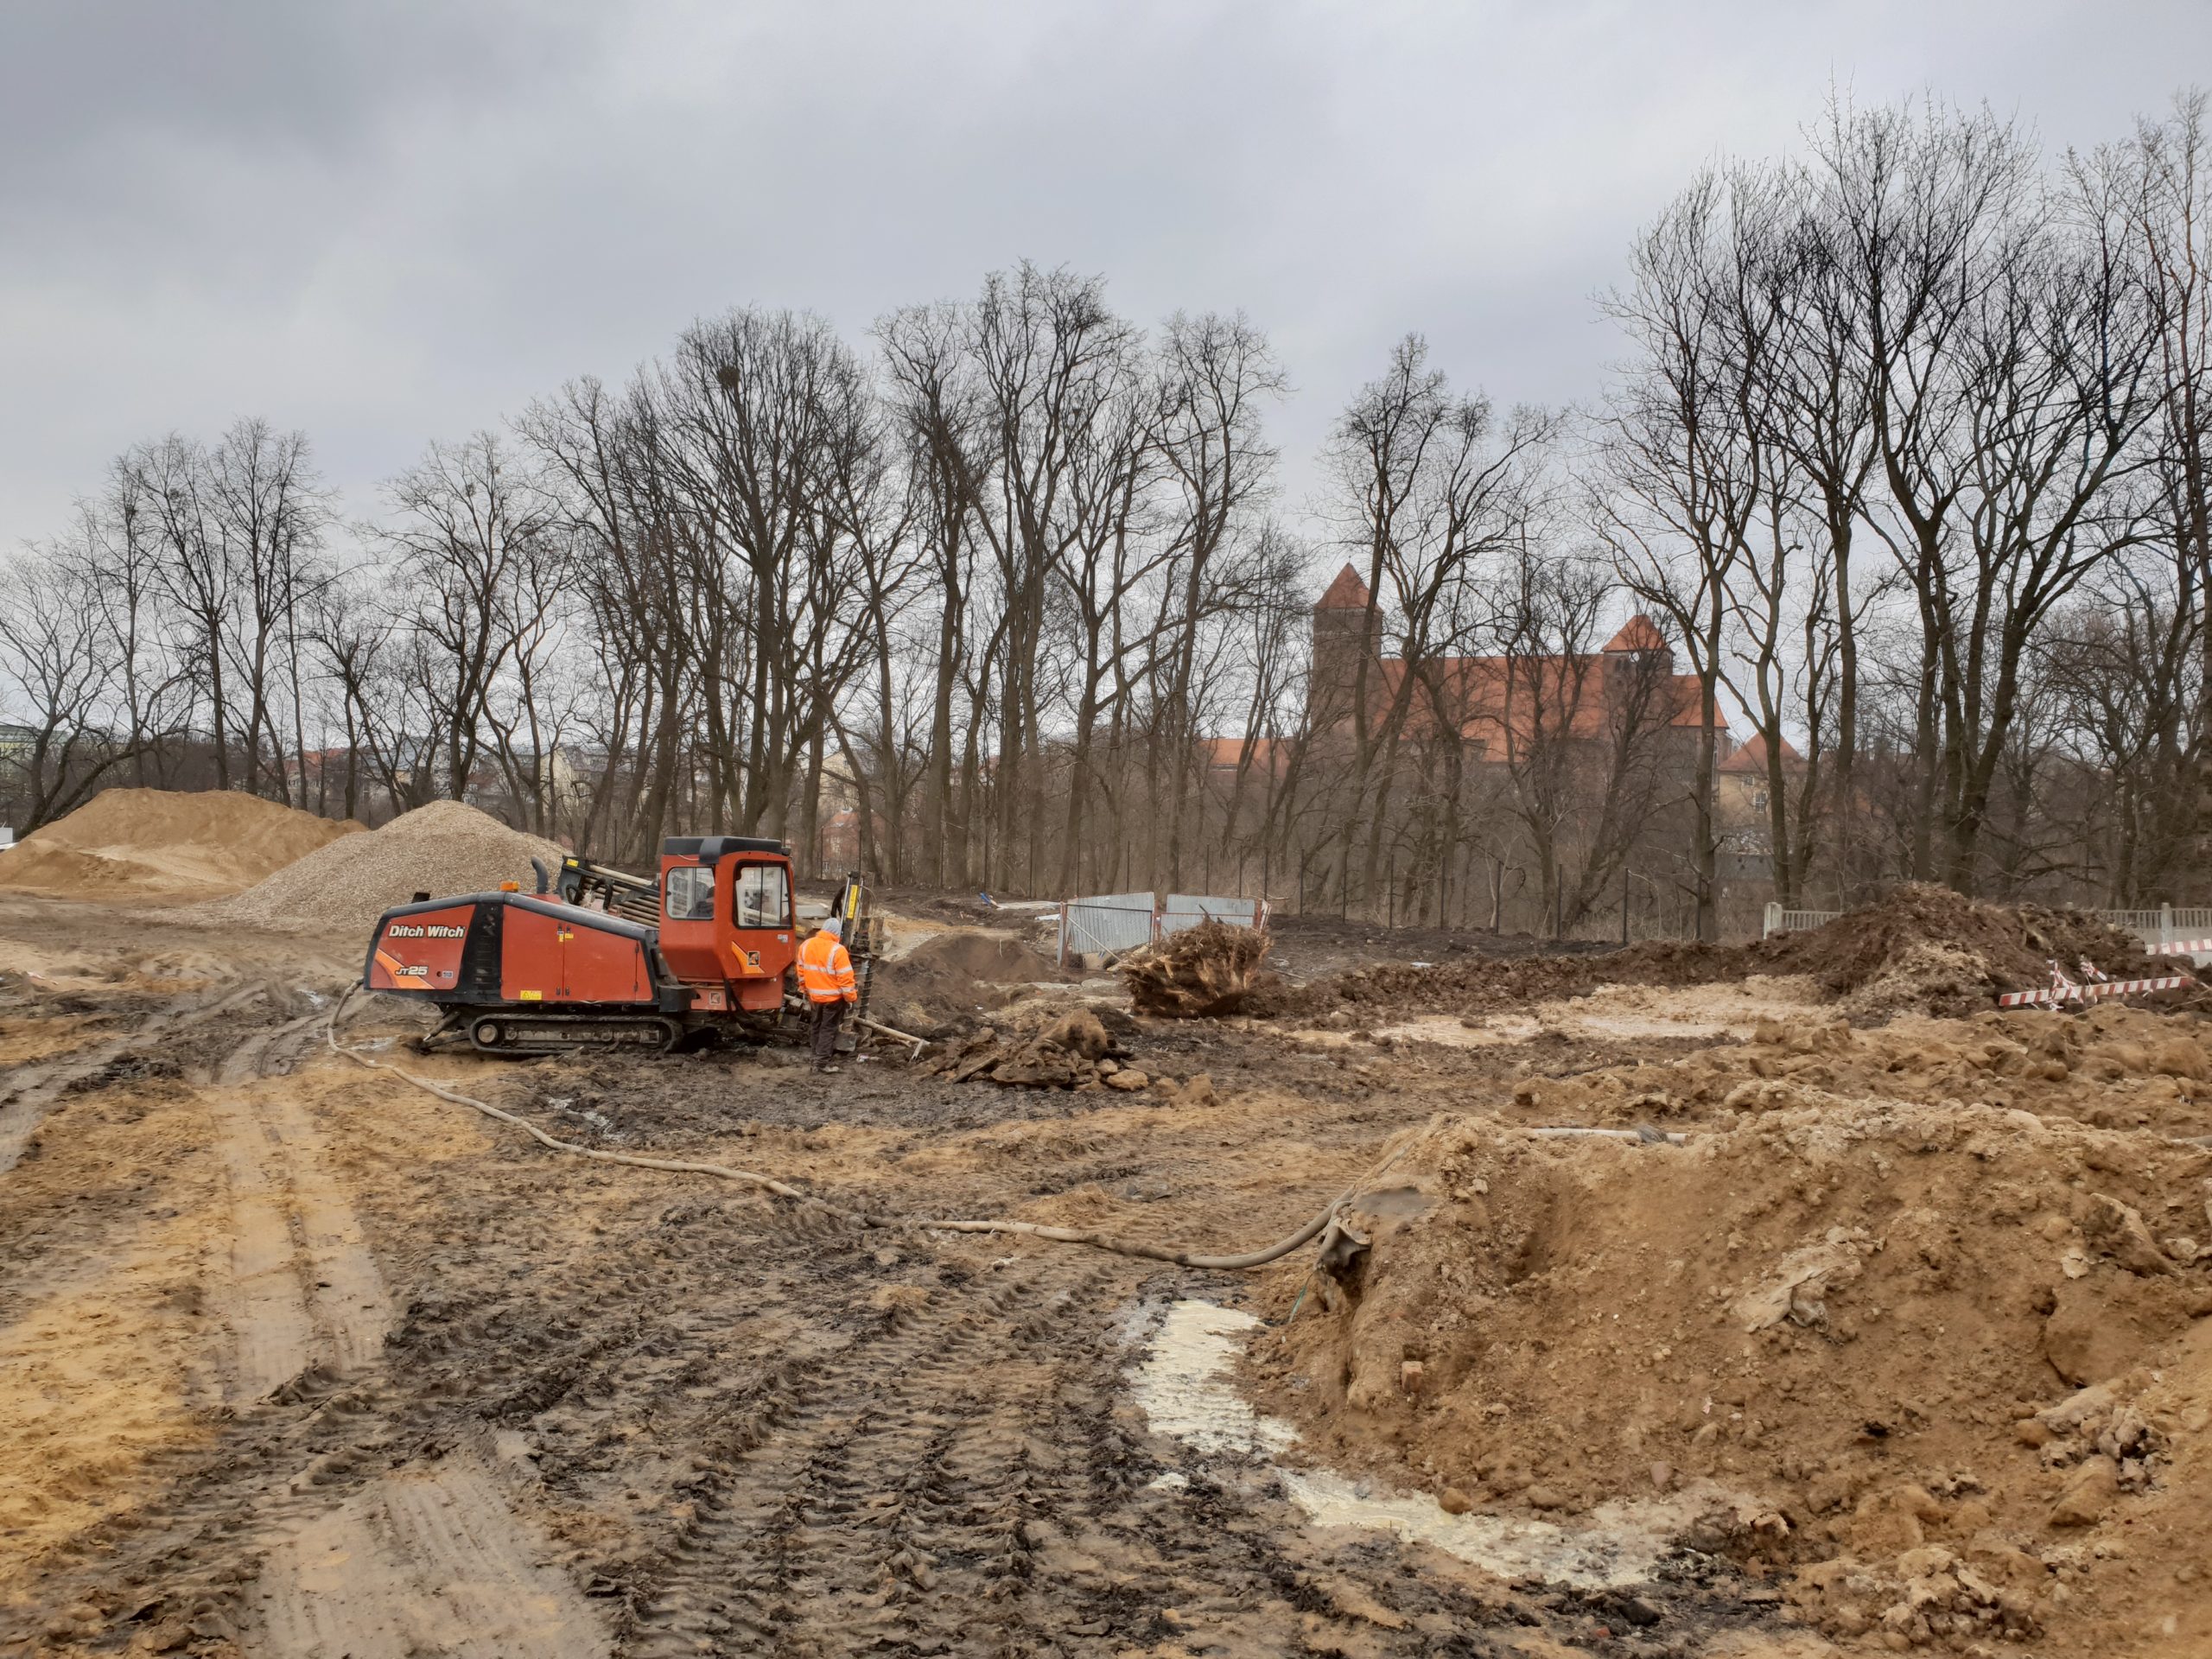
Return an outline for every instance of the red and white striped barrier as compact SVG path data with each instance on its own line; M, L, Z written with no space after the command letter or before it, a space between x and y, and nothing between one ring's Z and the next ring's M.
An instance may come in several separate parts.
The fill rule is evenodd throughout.
M2066 982L2042 990L2002 994L1998 1000L1999 1007L2047 1005L2084 1001L2190 987L2198 982L2191 976L2178 975L2125 981L2107 981L2085 985Z
M2212 938L2200 938L2148 945L2145 948L2149 955L2195 955L2212 952Z

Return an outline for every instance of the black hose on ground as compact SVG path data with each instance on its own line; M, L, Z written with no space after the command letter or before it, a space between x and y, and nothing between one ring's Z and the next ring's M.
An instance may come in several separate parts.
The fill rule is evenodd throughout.
M521 1116L469 1096L336 1042L336 1023L354 994L350 987L326 1021L326 1039L332 1052L367 1068L383 1071L449 1103L468 1108L520 1128L548 1148L594 1160L667 1172L703 1174L749 1185L793 1201L816 1205L851 1223L867 1228L897 1227L958 1233L1017 1235L1201 1269L1236 1270L1259 1267L1280 1259L1322 1234L1342 1208L1399 1160L1419 1137L1418 1131L1406 1135L1396 1147L1313 1219L1281 1240L1250 1251L1227 1255L1205 1255L1153 1243L1048 1224L1007 1219L950 1220L920 1217L887 1217L847 1208L766 1175L718 1163L658 1158L590 1147L553 1136ZM1535 1131L1546 1135L1586 1135L1642 1140L1638 1130L1554 1129Z

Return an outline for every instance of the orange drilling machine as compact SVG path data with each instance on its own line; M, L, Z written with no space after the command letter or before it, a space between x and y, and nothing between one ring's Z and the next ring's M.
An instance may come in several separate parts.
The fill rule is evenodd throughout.
M569 855L556 874L537 862L535 894L508 881L499 891L438 899L425 893L383 914L372 936L362 982L365 988L426 1001L442 1010L443 1020L423 1041L425 1049L461 1036L487 1055L537 1055L587 1046L641 1046L658 1052L729 1036L796 1036L805 1005L792 973L799 942L788 846L774 840L723 836L664 839L658 879L631 874ZM858 1013L864 1015L874 960L874 926L857 875L845 879L833 907L861 985Z

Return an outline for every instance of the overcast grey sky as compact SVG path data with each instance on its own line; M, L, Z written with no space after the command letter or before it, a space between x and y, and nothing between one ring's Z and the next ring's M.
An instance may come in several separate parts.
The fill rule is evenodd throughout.
M1332 413L1409 327L1430 335L1440 366L1505 403L1592 397L1615 346L1590 297L1618 276L1626 238L1705 160L1789 149L1834 84L1865 103L1926 90L2031 119L2050 149L2116 137L2187 80L2212 79L2209 0L1565 0L1459 4L1229 3L550 3L309 0L4 0L0 35L0 543L53 533L118 449L172 429L207 435L246 412L305 429L354 513L431 438L465 435L577 374L620 378L695 316L741 302L817 308L855 336L893 304L973 293L985 271L1025 257L1104 274L1122 311L1149 321L1175 308L1244 308L1271 335L1297 387L1275 421L1296 505Z

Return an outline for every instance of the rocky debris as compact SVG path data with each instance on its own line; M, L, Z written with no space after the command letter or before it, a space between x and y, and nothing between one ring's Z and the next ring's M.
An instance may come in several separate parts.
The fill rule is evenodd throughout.
M2156 1460L2169 1452L2170 1438L2142 1409L2142 1398L2152 1378L2140 1368L2119 1377L2092 1385L2016 1424L2016 1439L2035 1449L2040 1467L2054 1471L2071 1469L2047 1522L2053 1527L2088 1526L2099 1522L2123 1493L2141 1492L2153 1483Z
M1120 1052L1114 1035L1094 1010L1079 1008L1061 1013L1026 1037L988 1027L969 1037L953 1040L920 1063L920 1070L958 1082L985 1080L1007 1086L1071 1089L1103 1086L1125 1090L1145 1088L1152 1080L1141 1071L1124 1072L1115 1055Z
M2102 1193L2092 1193L2080 1225L2085 1241L2131 1272L2142 1275L2171 1273L2175 1266L2158 1247L2139 1211Z
M1901 1649L1936 1644L1964 1648L1974 1637L2021 1641L2037 1634L2042 1627L2031 1597L2006 1586L1987 1560L1967 1559L1943 1546L1922 1546L1902 1552L1891 1561L1872 1564L1840 1557L1815 1563L1796 1572L1787 1596L1797 1619L1836 1637L1872 1637L1881 1646Z
M1211 918L1121 961L1116 969L1128 988L1133 1007L1140 1013L1177 1018L1218 1017L1241 1012L1252 995L1270 942L1264 930L1230 926Z
M2063 1491L2050 1513L2049 1524L2055 1529L2092 1526L2104 1518L2120 1496L2117 1465L2110 1459L2098 1455L2082 1463Z
M534 891L533 856L554 868L564 854L555 843L507 828L488 815L463 803L438 800L404 814L378 830L326 844L236 895L199 907L196 913L213 922L229 921L303 931L365 932L386 908L408 902L417 891L443 898L497 889L503 880L518 880L524 892Z

